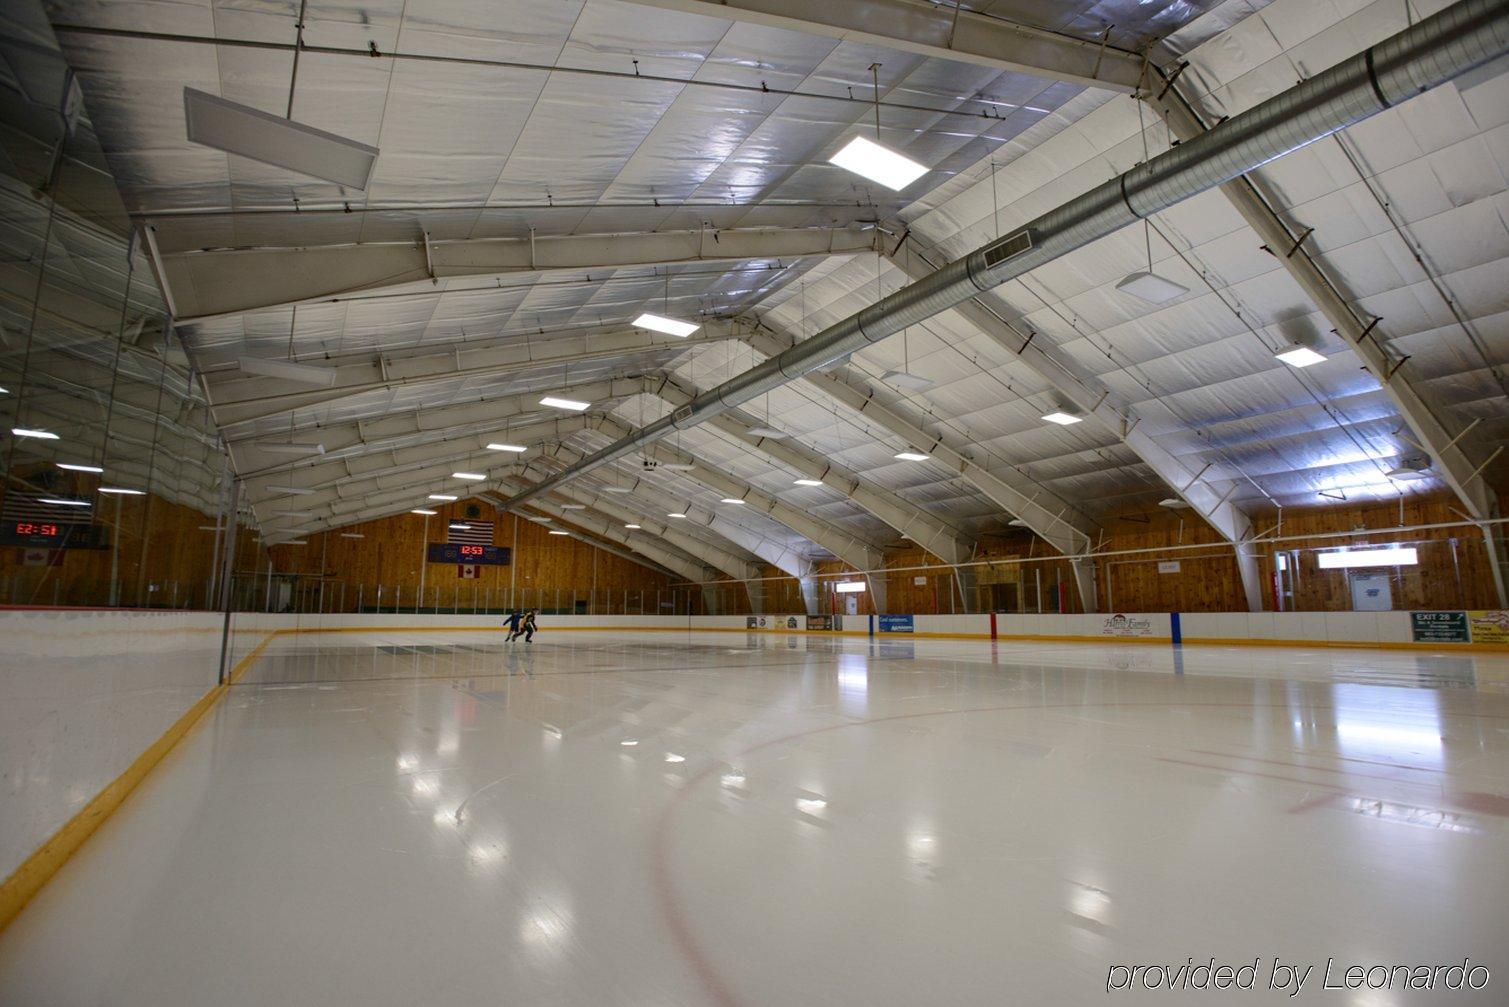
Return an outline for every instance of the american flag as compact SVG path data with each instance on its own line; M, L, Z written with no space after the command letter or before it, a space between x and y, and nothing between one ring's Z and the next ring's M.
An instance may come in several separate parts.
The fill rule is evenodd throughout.
M455 544L492 546L494 541L493 522L467 519L456 519L449 522L448 533L448 542Z

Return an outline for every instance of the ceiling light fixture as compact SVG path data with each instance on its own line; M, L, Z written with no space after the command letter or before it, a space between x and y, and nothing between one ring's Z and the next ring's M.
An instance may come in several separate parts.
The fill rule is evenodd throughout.
M25 428L12 428L11 433L18 437L25 438L49 440L59 440L59 436L53 433L44 430Z
M720 502L725 504L736 505L742 505L746 503L744 499L728 497L729 498L722 498Z
M410 513L425 516L434 516L439 512L432 510L420 508L417 508L410 511Z
M1116 284L1116 289L1134 296L1153 304L1163 304L1173 300L1189 292L1189 288L1150 271L1138 271L1129 275Z
M340 538L351 539L364 539L365 535L361 533L340 533Z
M833 586L837 593L858 593L866 591L866 584L862 581L847 581L845 582L838 582Z
M338 376L333 368L312 366L281 360L262 358L240 358L237 362L237 368L244 373L275 378L282 380L324 387L332 387Z
M1190 507L1190 504L1182 498L1175 497L1171 497L1160 500L1158 505L1169 509L1186 509Z
M590 407L590 402L575 400L547 395L538 400L540 404L548 407L574 411L583 411Z
M458 522L456 523L452 523L448 525L448 530L459 530L463 531L470 530L471 525L464 523Z
M144 490L118 487L101 487L98 491L104 494L126 496L142 496L146 495Z
M60 462L55 465L60 469L82 473L101 474L104 472L103 468L98 466L70 463L64 463Z
M1430 457L1422 455L1396 459L1396 464L1385 473L1386 477L1398 481L1414 481L1429 478L1434 474L1429 470L1432 463Z
M1318 553L1317 558L1320 569L1341 569L1357 567L1404 566L1418 564L1417 550L1412 547L1396 547L1392 548Z
M917 462L928 460L930 456L924 453L909 450L900 452L895 454L894 459Z
M1007 523L1011 526L1016 527L1029 527L1028 522L1020 518L1013 518Z
M603 492L615 494L628 494L632 492L632 487L613 485L604 488Z
M805 486L820 486L824 485L822 481L818 479L799 478L794 480L794 485Z
M578 503L560 504L561 510L577 511L586 509L586 505Z
M676 319L650 313L642 313L631 323L636 327L648 329L670 335L684 338L701 328L699 324L687 322Z
M624 528L631 530L640 530L641 526L637 524L628 523L624 525Z
M911 390L920 391L931 387L935 384L933 380L905 370L892 370L884 371L880 380Z
M841 149L829 158L830 163L898 192L928 172L928 168L884 145L862 136L856 136Z
M566 536L570 534L570 532L562 529L550 529L547 534L558 536Z
M85 500L79 500L64 498L46 497L38 498L40 503L59 506L82 507L91 507L90 501Z
M313 454L325 454L325 448L323 443L308 441L254 441L252 445L264 452L305 456Z
M692 463L686 463L673 462L660 465L659 467L669 471L684 472L694 471L697 467Z
M457 496L448 494L435 493L427 496L428 500L447 502L453 502L457 500Z
M489 450L501 452L520 453L527 451L525 446L516 445L504 443L490 443L485 446Z
M191 141L277 167L361 190L366 189L379 152L376 148L191 88L185 87L184 98L187 138Z
M679 519L686 518L687 514L683 512L672 512L667 514L668 518Z
M461 471L452 472L452 478L465 481L474 482L485 481L487 477L486 474Z
M1274 353L1276 359L1295 368L1305 368L1325 361L1327 357L1311 348L1300 344L1293 344L1284 349Z
M1056 410L1040 416L1042 420L1064 426L1076 424L1083 421L1083 416L1062 410Z

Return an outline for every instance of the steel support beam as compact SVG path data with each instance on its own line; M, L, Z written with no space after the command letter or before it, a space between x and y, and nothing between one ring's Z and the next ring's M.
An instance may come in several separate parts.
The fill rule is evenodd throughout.
M161 277L180 324L207 318L411 285L436 284L455 278L485 278L567 270L576 272L642 266L825 256L874 250L874 232L850 228L793 228L709 229L635 233L538 236L432 241L424 236L413 242L181 252L161 257Z
M847 496L852 502L875 516L948 564L965 563L974 556L974 543L949 526L901 496L867 481L857 474L818 455L793 440L782 440L750 434L751 424L737 413L726 413L711 420L707 425L732 437L742 445L786 466L807 478L818 479ZM691 401L695 394L668 376L646 378L646 389L675 408Z
M734 21L787 29L850 42L873 45L1056 80L1126 92L1136 89L1143 61L1138 54L1099 42L1016 23L964 8L962 4L911 0L660 0L634 0L640 4Z
M355 395L439 381L508 375L542 368L615 358L657 350L680 350L694 345L737 337L738 324L724 319L707 319L698 331L684 339L635 328L554 334L536 341L520 336L371 356L364 360L329 364L335 373L332 386L299 390L283 379L241 376L239 371L213 371L206 374L206 382L216 420L222 429L241 423L288 415L292 411L320 405L332 405ZM324 367L320 359L301 359L299 363Z
M950 308L1052 385L1064 399L1114 434L1233 547L1244 594L1250 611L1262 611L1263 594L1255 560L1246 554L1241 544L1256 533L1252 518L1244 508L1231 500L1236 487L1230 482L1219 483L1205 477L1209 466L1196 471L1160 443L1159 438L1142 429L1140 419L1130 405L1117 402L1100 379L1079 364L1041 332L1029 339L983 301L977 297ZM904 241L886 257L914 282L936 271L932 262L909 241Z
M952 437L922 427L876 396L875 391L847 367L827 372L814 372L804 376L804 381L912 446L929 454L934 462L954 472L1003 509L1027 523L1027 527L1060 553L1071 555L1087 551L1094 525L1068 502L1020 474L1007 470L991 472L967 457L965 445L954 443ZM1091 613L1098 608L1093 563L1082 559L1071 563L1083 609ZM793 341L762 324L745 342L768 358L790 347Z
M1472 520L1484 520L1497 516L1496 498L1458 436L1452 434L1440 418L1444 412L1425 388L1415 383L1409 364L1388 353L1378 319L1363 319L1325 271L1322 262L1278 214L1252 174L1221 185L1220 191L1347 345L1362 365L1379 383L1421 448L1431 456L1433 472L1450 488ZM1166 80L1160 76L1141 96L1158 113L1176 139L1185 143L1207 132L1204 118L1176 84L1165 87ZM1509 603L1505 593L1504 575L1494 549L1488 552L1501 606Z

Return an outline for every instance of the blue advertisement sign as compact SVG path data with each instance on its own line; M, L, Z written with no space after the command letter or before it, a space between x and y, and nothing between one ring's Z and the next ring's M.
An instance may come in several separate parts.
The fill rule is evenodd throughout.
M914 633L914 615L879 615L879 630L883 633Z

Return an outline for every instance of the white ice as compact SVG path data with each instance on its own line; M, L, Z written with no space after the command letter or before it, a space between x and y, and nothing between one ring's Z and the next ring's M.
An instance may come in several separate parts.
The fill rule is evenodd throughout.
M840 639L713 633L550 633L505 647L495 633L335 634L280 638L0 938L0 1005L648 1005L1209 1003L1231 995L1105 992L1112 964L1264 960L1318 965L1483 962L1493 974L1483 993L1321 992L1318 967L1299 1004L1509 1003L1509 656L1331 650Z

